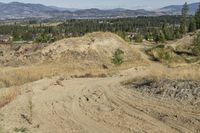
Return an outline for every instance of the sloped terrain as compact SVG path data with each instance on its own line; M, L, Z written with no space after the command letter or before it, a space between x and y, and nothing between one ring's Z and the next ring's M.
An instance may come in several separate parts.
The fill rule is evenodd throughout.
M0 57L0 66L20 66L32 64L40 64L46 62L57 62L61 61L63 64L68 63L79 63L83 65L87 63L87 64L92 65L100 65L104 64L107 65L111 65L111 59L115 50L119 48L124 51L124 62L134 63L142 61L139 52L130 47L126 42L116 35L111 33L104 33L99 32L95 33L92 33L80 38L74 38L64 39L60 41L48 45L42 44L29 44L21 46L16 45L12 46L1 46L0 49L1 56Z
M65 39L57 42L47 47L42 50L42 54L43 54L45 58L46 56L52 59L59 60L61 60L65 62L78 62L83 64L86 63L89 65L97 65L102 66L104 63L104 65L113 66L111 62L111 58L113 57L113 53L118 49L121 49L124 53L123 57L125 65L127 63L131 63L135 64L143 62L143 60L140 56L140 55L139 51L133 48L123 40L121 38L114 34L110 33L97 33L99 32L95 33L89 34L81 38L79 38Z
M146 50L146 54L151 57L152 60L156 61L173 66L173 65L175 66L183 64L199 64L200 58L200 56L199 56L195 53L193 44L194 38L196 35L196 33L190 33L186 35L183 38L175 40L176 41L169 41L163 44L160 44L152 46L147 49Z
M141 56L139 50L133 48L123 40L115 34L109 33L103 33L99 32L97 33L91 33L79 38L74 38L64 39L55 43L46 45L42 44L29 44L20 46L16 45L12 46L1 46L0 49L1 56L0 57L0 87L8 87L14 85L18 85L29 82L41 79L45 77L50 77L58 75L70 76L91 75L97 76L111 72L115 69L124 69L143 64L146 64L146 62ZM124 51L123 58L124 63L121 65L116 67L111 60L113 56L116 49L120 49Z
M194 65L189 64L182 67L170 68L158 62L148 61L148 57L134 46L129 45L116 35L109 33L92 33L80 38L75 38L65 39L52 44L35 48L31 45L18 48L14 50L20 52L19 57L13 57L14 61L19 59L22 63L17 64L18 67L10 67L14 64L2 64L4 66L0 71L1 75L0 80L3 84L0 90L0 133L13 133L17 132L38 133L132 133L136 132L163 133L200 133L200 127L199 85L200 73L200 68L198 64ZM120 48L124 51L124 63L120 66L116 66L111 63L111 59L116 49ZM93 76L90 74L97 74L100 69L102 73L111 72L116 69L119 70L114 73L103 76ZM33 65L28 64L32 61L29 57L34 59ZM8 55L12 58L12 54L6 53L2 56ZM90 72L85 75L80 75L86 72ZM32 55L27 57L27 54Z

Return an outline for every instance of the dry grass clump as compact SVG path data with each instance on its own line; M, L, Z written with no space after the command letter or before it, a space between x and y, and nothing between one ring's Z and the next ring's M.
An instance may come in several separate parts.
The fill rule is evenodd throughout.
M57 63L46 63L41 65L25 66L15 68L11 67L4 67L0 69L0 88L5 87L16 86L35 81L42 79L46 77L51 77L61 75L67 77L73 76L75 75L78 77L105 77L105 75L111 74L123 69L127 69L128 68L133 67L134 64L142 64L140 63L136 63L137 61L135 62L124 62L121 66L117 67L113 66L105 66L109 68L103 68L103 66L96 65L94 64L90 64L86 66L77 62L77 64L74 62L65 64L61 63L55 64Z
M139 50L133 48L117 35L110 33L95 32L95 33L88 34L83 37L64 39L56 42L45 47L37 47L35 51L33 46L21 47L19 52L20 58L9 56L12 60L8 60L13 64L19 64L17 65L9 65L9 63L3 64L1 66L19 66L15 68L13 67L0 67L0 88L5 87L20 85L42 79L46 77L58 76L60 75L69 77L75 75L78 77L105 77L101 74L113 73L119 70L134 67L132 66L146 65L147 61L143 59L139 51ZM123 49L124 53L123 58L123 63L119 66L116 67L111 61L113 53L117 48ZM31 58L27 57L28 54Z
M149 76L152 77L156 79L167 78L177 80L175 79L190 80L200 80L200 66L198 65L188 65L175 68L170 68L160 65L156 65L158 66L152 67L150 68L150 72Z
M0 108L1 108L15 99L20 92L18 88L13 88L11 89L6 89L6 90L2 92L1 90L0 94Z
M154 64L149 67L149 71L145 77L143 76L138 76L134 78L129 79L121 82L121 84L125 85L147 79L149 79L153 80L158 81L162 79L179 80L189 80L200 81L200 65L188 65L174 68L170 68L161 64Z
M94 67L82 68L81 65L73 66L75 65L67 64L45 64L41 65L29 66L24 67L12 68L1 68L0 71L0 88L5 87L16 86L24 84L30 82L36 81L42 79L46 77L51 77L59 75L67 76L78 75L83 75L87 73L89 73L92 75L99 75L105 73L107 73L103 70L98 68L99 67Z
M37 67L39 68L33 67L20 67L22 68L18 68L8 69L4 68L0 70L0 75L1 75L0 79L1 85L0 87L8 87L14 85L18 85L29 82L37 80L43 78L43 76L47 76L51 73L52 74L49 69L45 69L44 67Z

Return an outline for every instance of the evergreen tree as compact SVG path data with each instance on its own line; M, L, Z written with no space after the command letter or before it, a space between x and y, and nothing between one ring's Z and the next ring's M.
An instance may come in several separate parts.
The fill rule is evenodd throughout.
M174 31L174 36L176 39L180 39L182 36L182 34L181 34L179 29L177 27Z
M174 40L174 32L173 28L169 27L165 25L164 24L162 31L163 29L164 36L165 34L165 39L168 40Z
M148 31L145 35L145 39L148 41L152 41L153 40L153 36L151 32Z
M183 6L182 11L181 21L180 26L180 31L183 35L184 34L187 32L188 24L188 20L187 20L189 8L188 9L188 5L186 2Z
M199 3L199 7L196 13L195 12L195 16L196 28L199 29L200 29L200 5Z
M162 30L157 30L154 34L153 39L154 37L154 40L156 43L161 42L163 42L161 43L165 42L165 36Z
M20 41L21 39L21 37L19 33L17 32L13 32L13 41Z
M192 18L192 20L190 22L188 31L191 32L197 31L196 30L196 23L194 18Z
M194 39L193 42L193 48L192 51L193 49L193 54L196 55L200 56L200 31Z

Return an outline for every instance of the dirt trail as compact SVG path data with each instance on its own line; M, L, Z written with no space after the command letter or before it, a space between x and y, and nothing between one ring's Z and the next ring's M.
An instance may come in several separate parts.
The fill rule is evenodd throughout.
M175 102L165 101L148 96L145 97L138 92L132 89L128 89L121 85L120 82L138 76L144 76L149 73L149 69L139 67L120 72L120 73L112 77L100 78L87 78L65 79L57 77L50 79L45 79L22 86L22 92L14 101L0 110L0 127L7 133L14 133L13 129L23 127L27 129L27 133L107 133L129 133L138 132L143 133L147 132L158 133L173 133L180 132L189 133L200 132L200 107L196 107L188 105L181 105Z

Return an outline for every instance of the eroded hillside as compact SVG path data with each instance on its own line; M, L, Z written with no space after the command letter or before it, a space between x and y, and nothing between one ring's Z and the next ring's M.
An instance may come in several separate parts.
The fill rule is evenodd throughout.
M2 75L0 78L0 87L6 87L14 85L19 85L24 83L41 79L45 77L49 77L59 75L71 76L72 75L83 75L88 73L96 76L107 73L112 71L117 68L111 61L113 55L116 49L120 49L124 51L123 58L123 64L116 69L129 68L134 65L137 66L137 65L146 64L146 62L141 56L138 50L133 48L122 39L116 35L111 33L98 33L92 33L80 38L74 38L64 39L55 43L47 45L33 44L29 44L21 46L1 46L0 67L1 65L0 74Z

